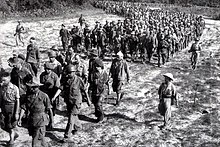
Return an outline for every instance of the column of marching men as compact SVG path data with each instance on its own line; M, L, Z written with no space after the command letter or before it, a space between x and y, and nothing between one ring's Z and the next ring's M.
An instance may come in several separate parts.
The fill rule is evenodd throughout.
M1 109L4 116L5 130L9 132L10 136L9 144L13 145L18 134L15 130L16 125L21 126L26 122L28 125L28 131L32 138L32 146L48 146L44 139L46 128L53 129L54 125L54 118L60 97L62 97L67 107L68 122L62 142L68 141L71 135L82 129L82 126L78 117L82 103L86 101L89 107L92 103L95 108L95 115L97 118L97 123L103 121L104 117L102 102L106 95L111 93L110 80L112 83L112 89L117 94L115 106L119 106L120 102L124 95L124 84L130 82L129 68L126 60L131 61L136 61L141 60L142 63L152 62L152 56L156 54L159 68L161 65L161 57L164 65L176 53L182 50L188 46L190 42L194 40L198 41L202 34L204 27L204 22L203 18L192 14L187 14L179 12L172 12L161 10L153 10L144 8L140 4L99 1L95 3L96 7L104 9L107 13L113 13L125 17L125 20L111 21L107 20L105 25L96 20L94 28L90 27L82 14L79 19L79 27L74 25L71 30L66 29L65 23L61 25L60 36L62 47L54 45L48 51L48 61L44 63L41 58L41 52L40 52L35 38L31 36L27 50L26 57L22 54L14 52L12 57L8 59L8 63L13 69L9 72L1 68L1 80L0 99ZM171 73L164 74L165 82L161 84L158 94L164 105L159 109L164 118L164 129L170 124L171 111L170 107L173 99L177 99L177 94L175 87L172 83L174 79ZM107 72L103 62L106 57L111 57L115 57L113 60L109 71ZM19 28L23 28L20 21L16 30L16 44L19 44L19 38L22 43L21 37L17 37L21 32ZM44 69L43 73L39 71L42 62ZM89 64L87 65L86 61L89 57Z

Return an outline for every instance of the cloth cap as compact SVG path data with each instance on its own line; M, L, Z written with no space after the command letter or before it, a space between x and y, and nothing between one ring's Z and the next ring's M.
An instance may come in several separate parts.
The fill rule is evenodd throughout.
M19 61L17 57L12 58L14 57L10 58L9 57L8 62L12 65L16 65L20 62Z
M167 77L171 79L172 80L174 80L174 78L172 74L171 73L167 73L162 76Z

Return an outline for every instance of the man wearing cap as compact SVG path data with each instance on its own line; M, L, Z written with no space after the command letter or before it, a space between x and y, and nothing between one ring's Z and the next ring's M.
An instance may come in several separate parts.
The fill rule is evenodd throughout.
M196 70L197 63L200 55L201 47L199 43L199 39L197 38L196 38L194 43L192 45L189 51L188 50L189 53L192 52L191 59L191 63L193 71L195 68Z
M128 39L129 50L132 60L134 60L134 54L138 55L137 54L137 49L138 41L138 37L136 36L134 30L131 34L131 35Z
M58 37L61 37L61 40L64 51L66 51L68 48L69 43L69 39L70 35L68 30L66 29L64 24L62 24L61 27L62 27L59 33L61 35Z
M24 43L23 39L22 34L24 30L24 28L21 23L21 21L18 21L18 25L16 26L16 30L14 35L16 38L16 46L19 46L19 42L21 42L23 45L24 47Z
M120 101L123 97L124 93L123 90L123 86L125 83L125 81L126 79L129 84L130 77L129 73L129 69L127 63L123 58L123 54L120 50L117 54L117 58L116 58L113 60L110 68L109 77L113 79L112 87L114 92L116 92L117 96L116 102L116 106L119 105Z
M49 58L49 62L52 67L52 71L57 74L58 77L61 78L62 71L62 67L61 63L56 60L56 52L52 51L51 50L48 54Z
M26 104L25 102L21 107L20 117L19 118L18 125L21 126L21 120L23 116L25 111L29 111L30 113L28 117L28 130L29 134L32 138L32 147L47 147L47 144L44 137L45 137L46 129L46 125L48 125L48 122L51 128L53 128L53 116L52 107L50 103L50 100L47 94L46 94L40 90L39 91L39 86L41 86L41 84L37 79L33 79L32 81L27 83L28 89ZM51 120L48 120L48 113L49 115L49 119Z
M30 39L30 43L27 47L27 49L26 62L30 63L35 74L36 77L37 75L38 70L40 63L40 53L38 48L36 44L36 41L34 37L31 37Z
M40 88L42 91L48 95L51 101L53 113L53 115L55 115L55 111L57 107L58 102L58 98L54 98L54 97L56 93L60 87L60 80L58 76L55 72L53 72L54 67L53 66L51 63L48 62L44 64L44 69L45 71L41 73L40 77L40 81L43 85Z
M83 25L85 23L85 19L84 19L82 14L81 13L78 23L80 24L81 30Z
M92 91L91 94L91 100L95 107L95 115L97 118L97 122L99 122L103 121L104 117L104 114L102 106L102 101L105 97L107 93L106 92L107 87L109 90L109 86L108 82L109 80L107 72L104 69L104 65L101 59L97 59L96 61L95 59L94 65L95 69L94 70L93 76L92 76L89 89Z
M76 70L77 72L76 66L74 66L70 64L70 65L67 66L67 76L61 81L61 85L60 90L58 90L54 97L56 97L63 91L64 100L67 106L68 120L64 136L64 138L62 141L62 142L66 142L68 141L70 136L71 136L71 133L75 134L78 130L82 129L82 126L79 120L78 115L80 112L80 110L82 102L82 95L84 95L87 100L89 100L86 91L86 89L83 82L81 78L76 75Z
M10 82L11 78L10 77L10 73L8 72L3 72L5 73L1 73L1 78L0 97L0 108L2 113L4 117L5 130L9 133L10 137L10 141L8 143L9 145L13 145L14 143L14 141L18 136L14 129L15 129L17 125L17 121L19 117L20 99L19 91L18 87Z
M165 80L160 86L158 91L159 97L160 102L159 107L160 114L164 116L164 122L163 129L166 129L170 127L171 111L171 105L173 105L174 101L176 101L176 105L178 105L177 100L178 98L175 86L172 82L174 79L172 74L171 73L167 73L163 75L165 79Z

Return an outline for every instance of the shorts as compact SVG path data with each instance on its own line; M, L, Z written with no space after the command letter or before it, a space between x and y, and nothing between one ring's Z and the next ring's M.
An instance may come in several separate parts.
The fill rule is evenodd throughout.
M124 90L122 89L124 84L123 81L117 80L113 80L112 87L114 92L120 93Z
M17 124L17 122L14 117L14 104L4 104L4 108L2 110L4 116L4 120L5 128L3 128L7 131L9 131L11 129L15 128Z

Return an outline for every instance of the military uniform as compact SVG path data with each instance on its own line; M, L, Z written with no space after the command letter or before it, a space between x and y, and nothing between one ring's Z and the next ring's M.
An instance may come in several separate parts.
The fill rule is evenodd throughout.
M40 59L40 53L38 47L34 44L29 44L27 47L27 49L26 62L30 63L35 74L36 75L37 75L39 62L41 61L39 61Z
M26 111L28 110L30 113L28 119L28 127L29 135L32 136L32 147L47 147L47 142L46 144L45 139L46 127L44 126L48 125L49 121L48 116L46 112L50 110L52 108L49 97L43 92L39 90L35 93L27 93L27 99L26 103L21 106L22 109Z
M91 78L91 81L89 89L92 91L91 96L91 100L95 107L95 115L97 118L97 120L98 122L103 120L104 116L104 114L102 106L102 101L105 97L107 93L106 89L107 89L108 82L109 80L107 72L103 70L104 71L100 72L97 70L92 71L94 72ZM95 66L99 67L104 68L104 66L101 60L99 59L94 62L94 66Z
M57 91L60 87L60 80L56 73L55 73L52 71L50 71L50 73L43 72L40 76L40 81L43 85L39 88L48 95L51 101L53 108L52 106L53 113L55 116L55 111L57 107L58 101L58 99L56 99L52 104L52 99Z
M70 35L68 30L64 28L61 29L59 34L60 34L62 45L65 52L68 48L69 41L69 37ZM66 27L64 25L61 26Z
M65 132L64 137L65 138L69 138L72 132L73 131L77 131L80 129L82 129L82 126L78 118L78 114L79 114L82 102L82 93L86 93L84 84L80 77L79 77L75 75L73 77L65 78L65 80L63 80L60 88L63 92L64 100L67 105L68 121ZM74 66L70 65L68 65L67 70L69 72L76 72L76 68ZM70 71L72 70L73 67L74 69L74 71Z

